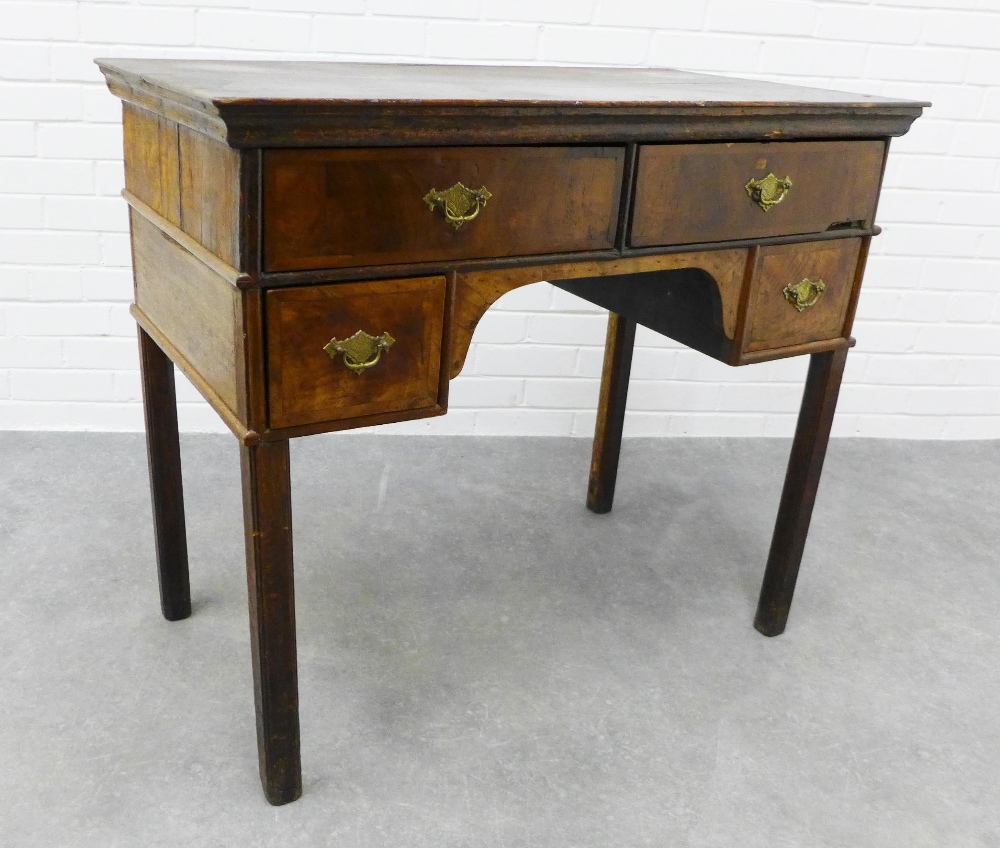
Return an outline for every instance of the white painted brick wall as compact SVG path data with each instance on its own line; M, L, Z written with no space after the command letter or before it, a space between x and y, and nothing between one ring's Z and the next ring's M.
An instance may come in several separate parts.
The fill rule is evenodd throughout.
M323 58L670 66L934 101L909 135L894 142L878 221L886 230L873 246L835 431L839 435L927 438L1000 438L1000 2L996 0L387 0L61 0L0 2L0 428L137 430L142 425L134 327L127 311L131 288L121 153L120 104L105 90L94 56L205 58ZM385 428L403 432L589 435L593 426L605 322L600 311L544 283L507 294L480 323L464 374L452 386L452 410L447 417ZM788 435L793 426L806 364L801 358L732 370L642 329L634 360L627 431L636 435ZM182 378L178 391L185 430L222 430L218 420Z

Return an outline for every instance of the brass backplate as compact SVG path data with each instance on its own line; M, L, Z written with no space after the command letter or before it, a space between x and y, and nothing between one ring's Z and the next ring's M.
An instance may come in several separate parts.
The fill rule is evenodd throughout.
M792 180L787 176L783 179L777 178L774 173L770 173L760 180L752 179L746 184L745 188L749 196L766 212L782 201L792 186Z
M383 352L389 349L396 341L389 333L385 332L378 336L373 336L362 330L358 330L355 334L344 340L332 339L323 349L334 361L338 355L342 355L344 365L358 375L378 364Z
M826 285L821 279L814 281L807 278L797 283L787 285L783 290L784 298L800 312L814 306L826 289Z
M475 189L471 189L458 182L450 188L442 191L433 188L424 196L423 200L433 212L437 208L442 209L446 220L457 230L466 223L476 218L492 194L485 186Z

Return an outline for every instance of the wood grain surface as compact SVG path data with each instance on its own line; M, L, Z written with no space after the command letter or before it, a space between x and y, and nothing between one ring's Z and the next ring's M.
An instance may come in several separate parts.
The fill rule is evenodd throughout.
M297 675L297 661L289 446L287 440L240 447L250 629L260 779L267 800L274 805L289 803L300 796L302 790Z
M749 316L745 350L752 351L784 347L843 336L847 309L851 298L861 243L861 239L845 239L836 241L811 244L773 246L760 248L751 286ZM822 280L826 288L815 305L800 312L786 300L783 291L787 285L797 283L807 278L813 281Z
M149 475L161 610L168 621L180 620L191 616L191 605L182 476L173 363L150 336L140 326L138 336Z
M142 216L130 210L137 305L162 334L167 337L231 411L237 410L236 327L242 328L240 292Z
M493 67L457 65L295 62L254 62L127 59L98 59L112 92L239 147L353 146L544 143L724 139L884 137L903 134L927 103L665 69L554 67Z
M616 484L636 327L635 320L623 317L614 312L609 312L600 390L586 502L589 509L598 514L608 513L612 508Z
M445 299L445 278L435 277L287 289L267 292L266 309L270 427L278 428L392 412L434 407L438 400ZM339 356L333 360L323 348L334 338L345 340L360 329L375 337L387 331L396 341L375 366L358 375L347 368Z
M124 100L125 166L140 337L153 503L164 615L179 619L190 611L172 360L183 371L240 440L251 641L260 774L266 798L275 805L295 800L301 793L289 437L444 414L450 378L461 371L477 323L502 294L543 279L607 309L610 317L588 497L589 508L602 513L612 507L635 330L639 323L733 366L806 353L812 358L755 623L768 636L784 630L809 525L850 339L849 335L890 137L905 134L926 103L660 69L637 69L123 59L98 61L112 92ZM492 193L477 217L456 229L422 200L431 189L446 190L457 182ZM345 340L360 330L395 339L377 364L358 375L324 349L333 338ZM746 193L746 183L771 172L794 183L784 201L764 213ZM783 289L807 277L827 285L816 305L801 313L786 301Z
M505 294L521 286L542 281L566 281L583 278L620 277L627 275L690 268L702 269L712 279L718 290L719 311L718 319L723 335L734 338L744 268L748 252L744 249L722 249L713 251L629 257L609 260L592 260L463 272L457 274L456 283L451 369L452 378L462 370L476 326L489 307ZM608 285L628 285L627 281L616 281Z
M264 268L272 271L608 249L614 245L624 157L624 147L515 147L507 148L449 148L434 150L308 150L264 151ZM455 229L439 210L432 210L423 199L432 189L445 191L459 182L471 189L485 188L492 194L476 218Z
M882 169L884 142L876 141L657 145L640 147L630 246L643 247L822 232L833 225L849 222L858 229L872 225ZM780 179L789 177L793 184L785 197L766 212L750 197L745 187L750 179L762 179L772 172Z
M180 196L177 124L169 119L126 102L123 106L125 188L173 225L180 226Z
M765 636L773 637L784 632L788 618L814 507L846 361L847 348L834 351L812 354L811 358L791 452L785 478L754 623L755 628Z
M123 109L126 190L171 225L178 228L228 265L236 268L247 265L240 258L240 153L217 140L147 110L125 103Z
M183 126L178 131L180 166L180 228L213 253L233 267L240 267L239 234L239 210L240 194L239 171L239 153L212 138Z

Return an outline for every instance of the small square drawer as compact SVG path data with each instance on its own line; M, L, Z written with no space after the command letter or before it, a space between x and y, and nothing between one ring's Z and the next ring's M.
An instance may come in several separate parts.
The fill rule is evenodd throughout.
M273 429L355 417L433 407L438 401L446 287L444 276L347 284L332 284L267 291L266 304L269 423Z
M625 147L552 147L501 147L266 150L263 159L263 257L266 271L284 271L599 250L613 247L618 218Z
M640 147L635 202L629 245L636 247L701 243L822 232L834 225L872 226L885 148L883 141L857 141L681 144L651 145Z
M862 239L840 239L827 241L763 247L759 250L752 278L748 312L748 328L744 347L747 352L773 349L838 338L844 335L847 312L855 282Z

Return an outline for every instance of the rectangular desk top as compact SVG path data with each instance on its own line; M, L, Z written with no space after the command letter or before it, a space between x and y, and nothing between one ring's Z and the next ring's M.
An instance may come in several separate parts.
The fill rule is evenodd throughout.
M294 62L98 59L98 63L116 95L225 140L233 147L538 142L569 139L586 142L641 140L755 139L896 136L905 132L927 103L667 69Z

